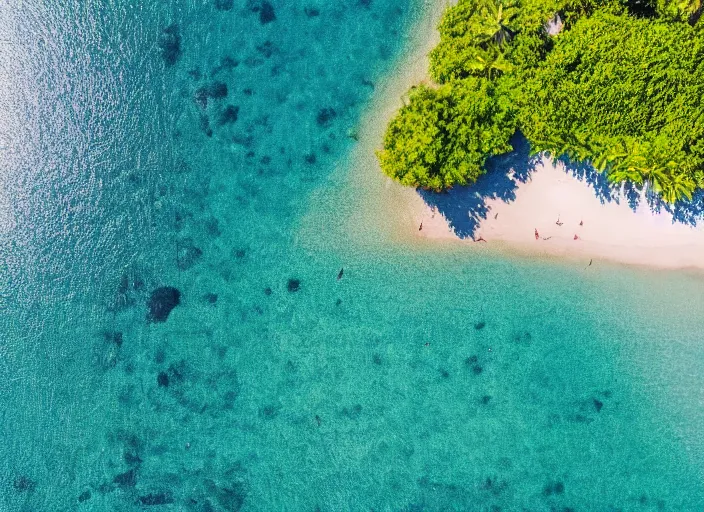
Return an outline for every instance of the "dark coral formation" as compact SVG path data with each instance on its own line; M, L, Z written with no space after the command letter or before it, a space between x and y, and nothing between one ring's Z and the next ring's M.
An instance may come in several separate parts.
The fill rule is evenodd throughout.
M324 127L329 127L333 120L337 117L337 113L332 107L327 107L320 110L319 111L316 117L316 121L319 126Z
M199 88L195 91L194 100L198 106L204 109L207 107L208 101L210 99L222 99L228 96L228 86L223 82L215 81Z
M180 304L181 293L178 289L168 286L156 288L152 293L147 304L148 308L147 321L154 323L164 323L173 309Z
M259 20L262 25L270 23L276 20L275 10L272 4L266 0L264 0L259 4L251 7L252 12L259 12Z
M228 105L222 112L218 121L218 125L222 126L235 123L238 119L239 110L239 106L232 105Z
M173 24L164 29L159 40L158 44L162 52L162 57L167 66L172 66L176 64L180 57L182 52L181 47L181 38L178 24Z

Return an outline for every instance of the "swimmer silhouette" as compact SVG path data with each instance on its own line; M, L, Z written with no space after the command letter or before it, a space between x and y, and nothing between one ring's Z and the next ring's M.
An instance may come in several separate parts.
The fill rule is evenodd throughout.
M338 280L342 279L344 271L344 268L341 268L337 276L337 280Z

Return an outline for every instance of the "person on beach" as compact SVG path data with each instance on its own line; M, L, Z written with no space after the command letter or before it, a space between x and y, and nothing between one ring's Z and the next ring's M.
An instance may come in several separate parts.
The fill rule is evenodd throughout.
M579 225L582 226L583 226L583 222L581 219Z
M421 222L419 228L419 230L420 232L423 228L423 223Z
M556 225L561 226L564 224L560 221L559 215L558 214L558 218L556 222Z
M534 231L535 239L538 240L540 238L539 235L537 228L535 228Z
M575 234L573 240L578 240L579 238L577 234Z

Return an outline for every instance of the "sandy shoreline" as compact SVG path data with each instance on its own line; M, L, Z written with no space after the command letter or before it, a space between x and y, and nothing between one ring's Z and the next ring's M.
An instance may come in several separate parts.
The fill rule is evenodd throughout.
M643 200L634 212L625 201L601 203L587 184L565 172L562 163L554 164L548 157L544 157L527 183L518 183L514 200L508 203L496 198L485 200L489 211L485 219L480 222L475 232L475 239L485 238L487 248L494 245L526 254L591 259L602 259L623 263L669 268L704 268L704 230L680 223L673 223L671 213L653 213ZM485 243L459 239L450 228L443 215L424 204L416 212L414 219L418 224L423 223L423 229L419 232L415 226L407 226L417 238L453 240L464 244ZM540 235L535 239L535 229Z

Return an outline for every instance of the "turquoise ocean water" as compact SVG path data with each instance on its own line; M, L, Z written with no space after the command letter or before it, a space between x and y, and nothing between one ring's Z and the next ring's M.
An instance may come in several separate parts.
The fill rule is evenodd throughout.
M322 187L354 148L362 111L413 39L424 36L413 29L438 4L411 0L346 0L34 1L8 0L0 10L0 512L175 510L182 511L589 511L704 510L704 288L700 274L597 265L525 260L461 249L419 249L380 241L374 252L348 243L305 244L298 228L314 191Z

